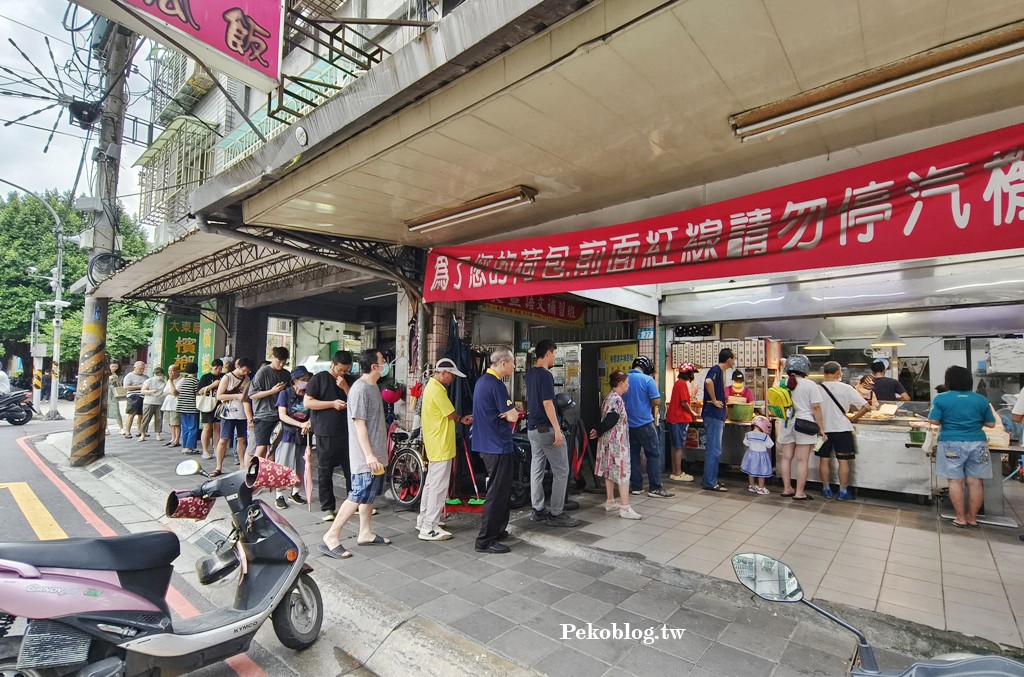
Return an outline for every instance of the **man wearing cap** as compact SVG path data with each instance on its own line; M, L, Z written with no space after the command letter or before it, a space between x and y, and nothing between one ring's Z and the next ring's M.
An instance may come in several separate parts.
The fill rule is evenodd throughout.
M444 502L448 492L452 460L456 454L455 421L465 425L472 425L472 415L459 416L449 398L447 390L454 382L456 377L465 378L465 374L459 370L451 359L443 358L436 363L434 373L425 386L421 402L421 428L424 447L429 464L421 495L420 513L417 519L418 539L429 541L449 540L453 535L441 527L440 521L443 513Z

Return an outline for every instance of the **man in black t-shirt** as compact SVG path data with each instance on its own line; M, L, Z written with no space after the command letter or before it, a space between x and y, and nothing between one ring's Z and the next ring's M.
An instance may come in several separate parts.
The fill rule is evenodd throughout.
M902 383L898 380L886 376L886 367L885 363L879 360L872 363L871 367L874 381L874 394L879 401L909 401L910 397Z
M200 412L200 420L202 424L201 443L204 459L214 459L213 455L210 449L210 441L219 439L219 424L213 412ZM202 395L215 396L223 373L223 361L217 358L212 360L210 372L203 375L199 380L197 394Z
M350 387L356 379L350 372L352 368L352 354L348 351L337 351L332 357L331 368L314 375L307 386L303 403L312 417L312 433L316 435L318 459L318 493L324 521L333 521L337 509L333 477L334 468L341 464L347 489L351 489L351 477L348 446L347 398Z

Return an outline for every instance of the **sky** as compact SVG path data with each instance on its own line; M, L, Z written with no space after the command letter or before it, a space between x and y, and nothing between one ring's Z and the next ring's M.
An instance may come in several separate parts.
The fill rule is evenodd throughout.
M51 103L0 95L0 169L0 177L38 193L51 189L68 190L73 186L83 151L85 131L71 123L66 108L56 107L28 118L21 124L7 126L3 124ZM62 70L73 54L71 34L61 25L68 3L60 0L36 0L32 2L0 1L0 65L49 87L7 39L11 37L51 81L57 80L44 39L44 34L48 34L62 83L68 95L82 98L83 90ZM138 170L132 166L144 149L139 146L123 144L118 192L128 212L134 214L138 209ZM141 75L135 74L127 78L131 97L130 113L145 120L150 118L149 101L144 97L149 85ZM94 173L91 152L95 136L94 131L77 192L92 195ZM0 90L30 92L45 96L42 91L23 83L13 83L10 75L0 70ZM144 60L149 46L144 45L134 61L144 75L149 76L149 64ZM45 155L43 151L49 133L60 111L57 131ZM82 24L90 15L87 10L78 9L77 24ZM86 46L88 34L88 28L76 38L78 46ZM0 191L5 195L13 189L0 183ZM80 50L84 60L86 50Z

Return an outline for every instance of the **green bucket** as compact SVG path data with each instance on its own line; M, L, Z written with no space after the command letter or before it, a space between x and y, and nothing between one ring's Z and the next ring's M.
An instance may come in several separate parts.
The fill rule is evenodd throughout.
M924 444L926 437L926 431L922 429L911 429L909 434L911 442L915 443L919 443Z

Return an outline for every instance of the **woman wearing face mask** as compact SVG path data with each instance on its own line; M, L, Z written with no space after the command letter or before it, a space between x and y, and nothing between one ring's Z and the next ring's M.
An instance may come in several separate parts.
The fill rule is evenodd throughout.
M275 452L275 462L294 469L299 477L303 477L304 469L304 459L302 451L309 443L309 435L313 426L309 414L303 403L306 387L312 375L304 366L299 366L291 372L292 386L279 393L276 402L282 426L281 440ZM290 497L293 502L303 505L308 502L300 495L298 485L291 487ZM284 489L277 489L275 505L279 509L287 508Z

